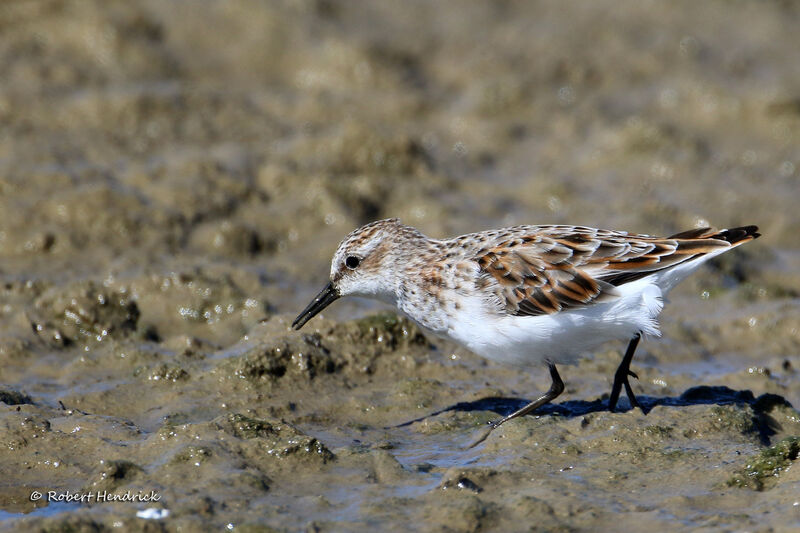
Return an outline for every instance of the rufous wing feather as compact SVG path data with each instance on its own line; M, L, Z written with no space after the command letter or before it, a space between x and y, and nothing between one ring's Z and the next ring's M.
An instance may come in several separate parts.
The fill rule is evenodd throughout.
M516 315L542 315L590 305L616 298L619 293L616 287L719 250L751 240L759 236L755 225L719 231L709 228L691 230L666 238L662 238L575 226L528 226L523 234L513 236L489 249L481 249L476 260L486 280L492 281L497 295L508 313Z

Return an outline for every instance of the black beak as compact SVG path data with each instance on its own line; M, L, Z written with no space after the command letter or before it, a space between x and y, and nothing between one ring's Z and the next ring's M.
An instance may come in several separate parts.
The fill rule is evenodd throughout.
M336 289L330 281L305 309L304 309L292 323L292 328L298 330L313 317L334 301L340 297Z

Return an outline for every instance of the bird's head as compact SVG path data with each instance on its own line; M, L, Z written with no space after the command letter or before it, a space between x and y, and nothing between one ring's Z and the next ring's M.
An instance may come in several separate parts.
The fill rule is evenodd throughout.
M398 283L396 274L402 260L403 252L401 244L403 239L412 235L422 237L416 230L400 223L399 219L387 219L370 223L353 231L340 243L332 259L329 282L307 307L300 314L291 325L295 329L299 329L309 320L338 298L349 295L370 297L389 302L394 301Z

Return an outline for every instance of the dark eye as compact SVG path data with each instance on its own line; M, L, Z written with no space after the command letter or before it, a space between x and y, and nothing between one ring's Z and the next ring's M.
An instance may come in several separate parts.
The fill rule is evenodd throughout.
M360 260L358 257L354 256L348 256L345 260L345 264L348 268L352 269L356 269L359 265L360 264Z

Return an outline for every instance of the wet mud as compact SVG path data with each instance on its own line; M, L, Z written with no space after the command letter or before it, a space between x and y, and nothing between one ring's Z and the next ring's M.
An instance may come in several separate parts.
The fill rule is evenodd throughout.
M584 2L230 2L2 1L0 13L0 531L365 531L411 529L426 531L788 531L800 528L800 232L800 103L800 9L792 2ZM517 223L573 223L665 235L700 225L759 225L764 236L706 266L673 292L662 316L663 338L643 340L633 366L640 379L632 384L644 408L608 413L606 399L625 344L610 344L560 371L567 389L555 404L503 426L476 448L465 449L487 423L533 399L549 385L545 368L513 369L489 363L424 331L371 301L339 301L297 333L288 324L326 281L330 256L343 235L364 222L394 215L436 238Z

